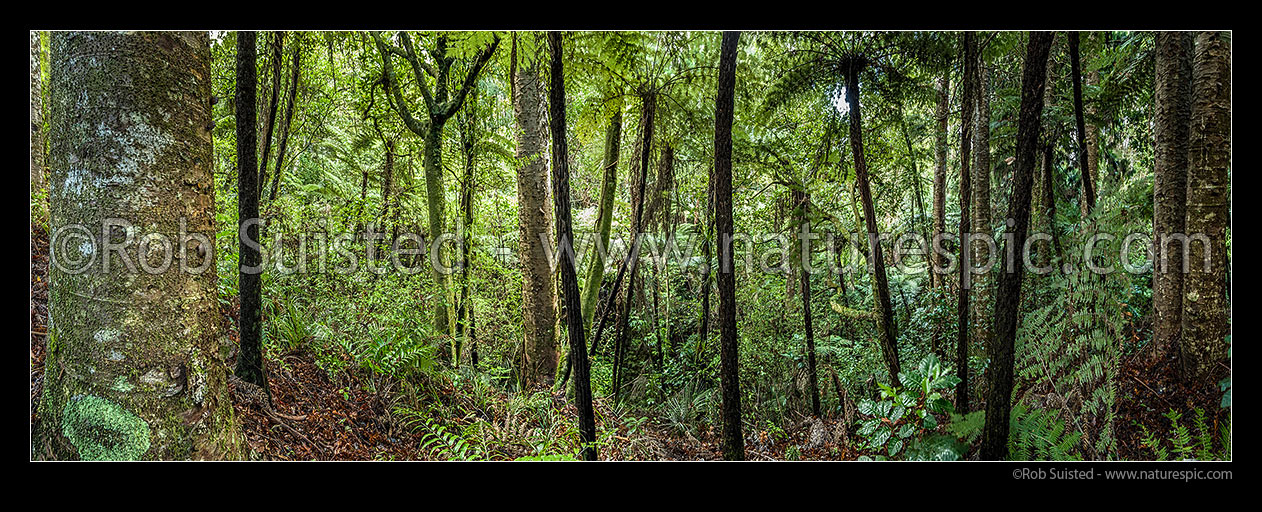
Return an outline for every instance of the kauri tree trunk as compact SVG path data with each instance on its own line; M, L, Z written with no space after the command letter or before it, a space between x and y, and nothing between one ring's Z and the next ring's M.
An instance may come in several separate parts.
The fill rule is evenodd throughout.
M519 63L514 58L513 87L513 103L517 126L517 157L522 163L517 171L518 213L520 245L519 257L523 281L523 319L525 368L523 374L525 386L551 386L556 370L556 340L557 302L544 241L552 230L551 219L547 214L548 196L548 169L544 154L547 142L547 108L540 71L541 57L535 54Z
M1187 214L1185 224L1189 237L1204 235L1209 241L1189 240L1188 271L1184 279L1184 290L1181 343L1182 368L1185 379L1198 381L1227 353L1226 337L1230 310L1226 292L1227 275L1226 254L1227 229L1229 225L1231 133L1230 45L1225 32L1202 32L1197 34L1193 70L1191 122L1187 195Z
M236 459L244 446L233 413L224 361L220 358L212 164L210 47L206 32L53 32L50 50L50 154L51 229L80 233L71 243L54 246L50 271L50 324L38 454L57 459L110 460ZM168 236L169 250L156 238L142 245L152 232Z

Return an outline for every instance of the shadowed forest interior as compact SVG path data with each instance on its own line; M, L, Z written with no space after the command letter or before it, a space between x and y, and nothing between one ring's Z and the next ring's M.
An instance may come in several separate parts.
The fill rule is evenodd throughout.
M31 32L30 318L32 460L1231 460L1231 32L660 31L518 32L490 31Z

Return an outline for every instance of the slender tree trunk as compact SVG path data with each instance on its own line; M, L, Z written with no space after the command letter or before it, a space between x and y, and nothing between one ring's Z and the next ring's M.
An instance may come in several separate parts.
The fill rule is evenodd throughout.
M31 46L30 51L30 117L31 167L30 172L31 190L32 196L36 191L44 188L44 178L45 156L43 127L44 123L42 94L43 88L41 69L41 39L39 31L30 31Z
M980 89L977 70L978 56L974 32L965 32L963 36L965 57L963 71L961 111L960 163L961 167L959 197L960 202L959 241L960 262L958 271L957 308L957 331L956 356L957 374L960 380L955 389L955 408L962 413L969 411L969 370L968 366L969 346L969 294L971 286L972 251L969 239L971 195L972 189L970 166L971 145L979 141L972 136L972 127L981 120L974 118L975 95ZM978 150L985 151L985 147Z
M582 309L583 318L588 322L587 329L593 328L595 311L604 274L606 262L604 255L608 250L616 192L617 174L622 121L621 102L610 119L606 134L600 201L598 209L596 251L592 256L583 296Z
M212 162L211 52L206 32L52 32L50 50L50 231L76 225L86 227L56 264L50 265L50 332L36 452L41 458L99 460L234 459L242 457L243 443L233 411L224 361L219 357L219 331ZM254 170L249 151L244 159L248 173ZM148 236L165 234L168 245ZM252 49L253 34L244 36Z
M1157 32L1156 37L1156 80L1155 89L1154 230L1153 305L1154 355L1158 357L1179 346L1183 301L1182 253L1180 244L1161 241L1176 233L1184 233L1187 199L1188 151L1191 111L1192 50L1195 34L1188 32Z
M1065 262L1064 250L1060 240L1059 231L1055 228L1056 207L1054 151L1053 141L1045 140L1042 149L1042 171L1040 175L1042 182L1040 189L1044 215L1047 219L1045 226L1050 233L1052 240L1053 252L1048 253L1048 263L1055 261Z
M446 203L441 156L442 150L442 133L446 120L434 120L424 139L424 155L423 168L426 178L429 240L434 244L444 232ZM537 101L527 98L523 100L529 103L533 111L526 114L542 127L533 128L543 133L534 133L529 136L538 140L529 154L539 156L527 166L534 172L533 179L542 181L534 185L542 187L538 205L547 205L547 167L543 160L543 148L546 143L546 122L543 118L543 100L541 96ZM454 327L450 321L451 295L450 276L434 266L433 277L444 299L435 304L433 326L438 333L452 334ZM537 70L533 75L534 87L530 90L542 96ZM450 260L444 244L437 252L441 261L445 264ZM537 226L545 229L536 233L550 231L550 220L547 225ZM546 213L529 213L533 217L540 216L547 217ZM555 296L550 292L553 307L555 311ZM535 245L536 249L542 251L542 247ZM546 269L546 257L542 263ZM519 168L519 190L521 185Z
M935 145L935 162L933 179L932 232L933 237L928 241L930 248L930 275L932 288L945 287L945 254L935 249L937 240L941 240L945 230L945 210L946 172L948 152L948 125L950 109L949 88L949 68L937 79L937 105L935 113L934 141ZM945 357L944 343L942 339L944 330L941 322L935 321L932 326L931 345L934 352Z
M720 268L717 277L719 303L721 392L722 396L721 413L723 420L723 457L727 460L744 460L745 456L741 419L738 344L736 328L735 271L733 257L732 174L732 131L737 49L740 32L724 32L722 36L715 115L715 163L712 176L715 198L715 223L719 240L718 251Z
M1085 119L1086 129L1087 168L1092 181L1092 188L1097 194L1100 186L1099 159L1100 127L1091 119L1097 116L1097 108L1093 104L1084 106L1086 111L1085 116L1091 116ZM1087 86L1097 86L1099 82L1099 70L1092 70L1087 74L1086 81Z
M1077 160L1082 176L1082 186L1083 202L1081 203L1082 215L1084 219L1094 210L1096 198L1095 185L1088 159L1085 124L1083 110L1081 65L1079 52L1080 32L1075 31L1068 34L1075 118L1077 147Z
M1041 139L1042 163L1034 181L1032 197L1033 211L1041 213L1038 217L1032 215L1029 223L1032 229L1046 230L1052 238L1052 251L1047 252L1047 264L1057 261L1065 262L1064 253L1055 219L1057 215L1056 186L1059 181L1055 175L1055 145L1059 136L1059 127L1050 116L1043 116ZM1053 59L1048 58L1044 86L1044 111L1049 111L1055 103L1054 98L1055 71Z
M618 322L615 339L615 351L613 365L613 378L615 402L621 397L620 392L624 375L622 370L629 338L629 319L634 300L636 279L638 273L639 251L642 244L646 201L646 188L651 157L656 104L656 96L651 93L641 94L641 135L639 143L639 161L640 172L637 179L633 180L631 193L633 213L631 226L633 237L632 251L628 256L627 284L621 312L617 318Z
M595 425L590 386L589 368L584 337L584 327L573 251L563 250L564 245L573 243L569 182L565 116L565 97L561 32L548 32L551 54L551 74L550 101L552 144L552 157L554 173L553 186L553 196L556 214L558 254L561 268L561 285L566 303L566 322L569 339L571 364L575 374L575 399L578 409L580 438L583 444L583 459L590 461L597 460Z
M270 96L269 96L261 148L262 155L259 161L259 174L258 183L262 186L267 183L267 170L270 160L270 153L272 137L274 132L277 109L280 92L281 72L283 60L283 44L285 31L272 32L271 81Z
M988 348L990 357L989 382L981 455L983 460L1005 460L1008 455L1008 437L1011 396L1013 387L1013 358L1024 265L1016 260L1010 263L1004 259L1004 271L1000 275L996 291L993 340ZM1013 247L1024 247L1029 223L1033 171L1036 163L1046 75L1046 64L1054 34L1050 32L1031 32L1029 38L1023 72L1011 201L1008 215L1016 221L1006 229Z
M948 124L950 108L949 95L949 71L944 71L942 76L938 78L936 87L938 101L935 113L935 160L933 190L933 237L937 240L945 231L945 207L946 173L948 150ZM945 256L935 251L931 255L931 261L934 267L945 267ZM943 273L931 272L933 287L942 286L945 281Z
M992 165L990 146L990 96L989 71L979 49L975 100L977 107L972 149L975 165L970 173L972 196L971 213L971 229L976 235L992 235L991 184ZM972 276L971 320L974 339L984 344L989 338L989 323L985 320L991 303L990 277L992 268L988 267L985 272ZM972 265L988 263L991 257L985 243L972 246Z
M925 210L921 186L921 177L913 144L907 129L906 119L903 113L901 104L899 106L899 124L901 133L903 137L912 173L912 196L916 211L916 215L923 219L925 216ZM913 222L912 231L920 233L928 242L930 239L928 233L920 230L923 226L917 226Z
M704 261L702 269L701 301L702 299L700 327L698 334L699 345L703 350L710 331L711 283L713 279L713 267L711 263L712 255L712 240L714 236L714 187L713 180L707 179L707 194L705 234L702 243L702 250Z
M1231 148L1231 49L1225 32L1201 32L1196 35L1193 75L1186 226L1189 237L1198 235L1207 236L1208 242L1190 241L1184 287L1181 344L1182 368L1185 379L1197 382L1206 375L1214 364L1227 354L1226 338L1230 308L1226 292L1227 275L1226 256L1227 229L1229 225L1229 180Z
M276 162L274 175L268 199L269 203L276 199L280 183L283 179L284 162L287 146L291 131L301 67L300 63L302 52L301 41L297 36L294 41L291 74L290 88L288 93L284 126L284 131L281 137Z
M385 157L382 172L381 208L378 219L378 223L376 227L376 231L384 234L386 230L386 225L390 208L390 199L394 193L394 141L386 138L383 142L385 149ZM379 253L385 240L378 239L377 244Z
M464 159L463 164L463 176L460 183L460 207L463 214L460 236L461 240L461 289L456 322L455 348L453 352L453 361L458 367L463 343L472 340L471 323L472 310L470 281L473 270L472 259L474 216L474 196L476 185L474 176L475 152L475 145L481 135L477 126L477 95L475 90L469 97L465 112L461 114L460 123L461 148Z
M814 333L812 322L810 276L807 266L810 260L809 247L804 244L800 246L800 274L801 298L803 310L803 321L807 353L809 377L809 388L812 406L812 414L818 417L820 413L820 402L819 397ZM810 203L810 195L803 191L792 190L794 210L798 217L797 222L798 226L808 225L809 217L807 213ZM802 242L809 243L809 239Z
M866 223L870 248L868 261L874 275L873 282L873 293L877 300L882 352L890 373L890 382L897 386L901 385L898 375L901 370L896 342L897 337L882 248L877 238L880 232L879 225L875 215L864 151L858 75L863 65L859 62L852 62L846 74L847 83L844 94L849 107L849 135L854 161L854 166L863 209L863 216Z
M261 262L259 247L247 241L259 241L259 176L256 146L256 32L239 32L237 36L236 81L236 151L238 159L238 201L239 233L244 230L245 239L239 239L240 347L234 374L243 380L259 386L270 395L261 346L261 269L254 271L248 270L259 266Z

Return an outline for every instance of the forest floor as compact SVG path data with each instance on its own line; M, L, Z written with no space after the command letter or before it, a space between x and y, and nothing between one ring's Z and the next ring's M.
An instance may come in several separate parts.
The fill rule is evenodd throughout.
M1155 455L1152 449L1143 445L1144 428L1155 434L1170 432L1171 424L1165 414L1173 409L1182 415L1181 425L1191 428L1197 409L1204 412L1213 437L1217 439L1221 421L1228 420L1229 410L1220 407L1223 394L1217 383L1231 375L1230 359L1215 365L1209 376L1199 385L1191 385L1182 378L1178 360L1173 356L1158 359L1149 356L1147 351L1141 351L1123 361L1120 373L1117 418L1117 434L1119 456L1124 460L1152 460Z
M348 371L340 372L336 380L317 365L315 355L301 349L267 359L267 365L274 412L301 420L274 418L234 389L234 406L253 460L427 460L431 455L421 448L425 431L414 428L392 411L387 394L368 391L368 384ZM599 451L601 460L721 460L719 432L712 425L692 435L673 428L652 413L618 410L603 396L595 401L599 432L607 432L609 442ZM845 448L845 431L839 418L817 420L803 419L777 433L747 429L746 451L748 460L783 460L794 446L802 460L854 459L854 455ZM33 440L39 420L38 404L42 393L48 320L48 233L32 222L30 244L30 426ZM509 413L510 393L495 388L488 412L453 419L448 429L480 420L497 426L500 433L537 431L543 428L532 415ZM469 410L471 390L446 380L438 380L430 385L427 397L449 411ZM486 458L503 461L529 455L535 450L519 436L504 435ZM559 391L551 396L551 411L573 423L578 411ZM236 305L223 308L225 324L236 324ZM642 414L648 419L637 426L625 419ZM567 435L564 420L554 428L556 435ZM228 329L229 337L236 343L235 329Z
M425 460L432 455L421 448L426 434L394 413L390 393L376 393L350 371L340 372L336 380L317 365L315 355L300 349L269 358L267 364L274 411L303 420L276 419L236 392L233 401L254 460ZM1218 406L1222 395L1216 383L1230 375L1230 367L1220 363L1202 386L1187 386L1180 377L1177 362L1171 358L1155 360L1141 351L1123 360L1117 405L1119 455L1126 460L1149 460L1154 453L1142 444L1142 430L1167 433L1171 422L1163 415L1171 409L1181 412L1189 425L1196 409L1204 410L1215 433L1227 412ZM608 441L599 452L601 460L721 460L719 432L713 425L693 433L677 430L656 413L620 410L603 397L594 401L599 432L607 432ZM487 408L472 404L470 384L438 379L427 386L426 400L451 413L447 428L454 430L478 421L494 426L496 441L485 457L494 460L510 460L536 452L521 433L552 429L557 436L574 434L564 429L578 414L560 391L551 395L550 408L562 421L550 426L540 425L536 416L510 412L510 393L494 388ZM747 460L852 460L858 455L849 444L847 422L837 417L817 419L802 417L776 432L746 428ZM30 273L30 404L32 437L39 420L37 405L42 391L48 318L48 233L32 223ZM224 324L236 323L236 307L224 307ZM625 421L642 415L646 419L639 423ZM453 412L471 410L480 412L461 415ZM235 343L235 330L227 330Z
M310 352L300 349L266 360L274 410L283 415L306 418L298 421L272 417L234 392L236 411L254 458L265 460L425 460L442 457L424 449L425 432L392 409L392 397L367 390L373 386L344 371L334 381ZM548 405L553 416L566 418L549 426L541 423L536 415L510 412L511 393L496 389L481 408L470 397L476 393L468 382L461 386L440 378L429 381L424 400L448 413L444 428L453 433L480 421L493 427L481 459L510 460L535 454L526 432L550 431L553 436L575 435L572 426L578 410L560 391L551 394ZM630 426L625 419L639 415L633 411L617 411L606 397L599 397L594 403L599 432L608 432L610 442L600 449L600 460L721 460L719 431L711 426L694 434L681 432L648 412L644 423ZM797 445L801 460L839 460L850 453L839 445L845 430L840 419L804 420L776 435L765 431L747 432L747 460L784 460L791 447Z
M306 417L297 421L273 418L245 400L235 400L236 411L254 457L265 460L427 460L433 455L421 449L425 430L411 428L399 415L390 413L389 399L349 383L331 381L308 352L295 352L267 362L275 411L285 415ZM608 399L598 398L595 403L599 431L613 428L610 444L600 451L601 460L721 460L717 429L706 429L695 435L679 432L651 419L638 428L627 428L611 408ZM799 448L803 460L839 459L846 451L835 451L832 433L840 430L840 420L814 422L807 419L777 437L764 431L751 432L747 441L748 460L784 460L789 447L810 445L814 433L815 448ZM445 426L452 432L479 420L494 425L500 433L533 431L544 427L527 414L513 415L508 407L490 407L489 419L476 413L453 419ZM495 450L485 457L492 460L509 460L533 454L531 446L519 437L496 435ZM458 406L473 391L442 384L430 395L450 409L467 410ZM553 412L571 419L577 416L577 410L559 391L550 398ZM491 399L501 405L510 399L506 392ZM552 427L557 435L566 435L563 428Z

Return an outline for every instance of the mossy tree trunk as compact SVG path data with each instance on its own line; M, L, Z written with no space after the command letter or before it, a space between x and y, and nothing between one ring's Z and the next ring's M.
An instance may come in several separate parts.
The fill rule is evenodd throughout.
M220 358L212 165L210 48L207 33L54 32L51 44L51 227L84 226L76 241L52 249L63 264L50 266L50 330L38 454L57 459L233 459L241 456L242 442L232 411L224 361ZM140 244L151 232L168 235L172 247L165 251L161 243ZM106 243L125 245L121 250L107 250ZM74 263L90 262L82 272ZM105 222L112 217L126 222Z
M1192 91L1190 159L1187 187L1187 212L1185 226L1189 236L1203 235L1208 241L1190 241L1184 287L1181 345L1183 375L1188 380L1200 380L1227 352L1228 321L1231 307L1227 299L1227 231L1229 224L1229 180L1231 149L1231 71L1229 34L1222 32L1200 32L1196 37Z
M606 265L605 257L600 256L608 250L617 180L617 169L622 123L622 100L617 100L615 110L610 118L607 129L603 163L603 176L597 222L597 251L592 253L590 266L583 294L582 313L587 329L591 329L594 324L594 316Z
M43 84L41 72L41 39L39 31L30 31L30 118L31 166L30 173L31 189L32 193L43 188L45 159L43 126L44 122L42 99Z
M441 162L442 148L442 131L446 123L461 107L467 96L474 87L482 70L493 55L500 41L498 36L469 61L466 74L453 94L449 87L455 77L451 77L451 68L458 57L448 52L448 35L440 33L434 40L436 46L429 50L428 59L422 59L414 47L410 35L404 30L396 34L402 48L387 44L381 33L371 34L383 63L383 77L385 88L393 101L392 107L409 130L424 140L423 160L429 217L429 240L438 241L444 230L445 208L445 188ZM451 320L456 315L448 314L454 303L449 274L434 265L434 279L444 298L434 306L434 330L442 334L454 334L455 326ZM395 79L392 56L398 56L404 59L412 71L412 83L422 94L424 106L416 117L402 93L403 85ZM451 262L448 244L440 248L440 255L444 262Z
M803 313L803 323L806 345L809 379L809 391L813 415L817 417L821 414L818 386L816 353L811 306L811 295L810 272L806 265L810 260L809 246L799 245L800 278L801 298ZM809 226L810 219L808 210L810 206L810 194L799 190L792 190L791 195L793 199L793 211L796 217L799 233L803 226Z

